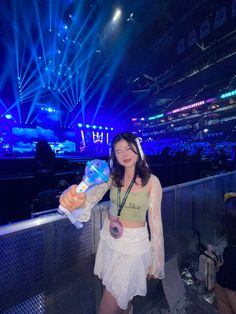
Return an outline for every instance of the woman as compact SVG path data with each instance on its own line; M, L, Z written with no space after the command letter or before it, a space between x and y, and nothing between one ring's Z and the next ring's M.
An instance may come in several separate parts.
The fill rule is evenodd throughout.
M93 207L95 203L99 201L110 187L110 192L111 204L108 216L105 220L104 225L100 234L100 240L96 258L94 272L102 281L105 287L98 314L132 313L132 308L131 301L135 295L139 295L143 296L147 293L146 281L146 277L164 279L164 249L161 210L162 189L158 178L151 173L144 156L141 146L137 137L131 133L122 133L113 138L110 157L110 179L109 183L98 186L85 195L84 193L77 195L75 191L76 186L73 186L62 194L60 201L61 205L69 210L73 210L79 207ZM147 210L151 236L150 242L146 221L146 216Z

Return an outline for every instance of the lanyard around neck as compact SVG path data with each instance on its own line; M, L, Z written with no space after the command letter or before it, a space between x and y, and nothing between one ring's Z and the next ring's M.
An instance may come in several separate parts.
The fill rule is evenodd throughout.
M120 204L120 199L121 187L118 187L117 198L117 200L118 214L116 215L120 216L121 210L122 210L124 206L128 196L134 184L135 180L134 178L133 178L128 187L127 191L126 191L122 201Z

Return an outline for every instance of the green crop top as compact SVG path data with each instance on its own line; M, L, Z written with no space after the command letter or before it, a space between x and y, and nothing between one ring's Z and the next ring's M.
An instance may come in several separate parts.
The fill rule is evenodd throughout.
M121 212L120 217L123 220L135 222L142 222L146 221L146 214L148 207L149 201L147 189L145 186L141 191L135 192L130 192L128 196L125 204ZM118 190L117 188L112 186L110 192L110 196L111 204L109 212L112 216L117 216L118 211L117 206L117 194ZM121 202L123 198L125 193L125 192L121 191L120 196Z

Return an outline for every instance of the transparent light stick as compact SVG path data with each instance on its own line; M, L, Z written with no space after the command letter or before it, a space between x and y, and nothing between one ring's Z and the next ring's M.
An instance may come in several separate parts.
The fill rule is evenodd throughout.
M107 182L109 179L109 167L106 161L97 159L94 160L86 162L85 173L81 182L81 183L77 186L76 191L78 194L84 192L90 187ZM82 228L83 225L82 222L87 222L90 218L91 214L91 210L89 209L83 208L78 210L72 211L72 212L65 208L60 205L58 211L61 214L65 214L76 227L77 229ZM77 211L79 211L79 215L78 213Z

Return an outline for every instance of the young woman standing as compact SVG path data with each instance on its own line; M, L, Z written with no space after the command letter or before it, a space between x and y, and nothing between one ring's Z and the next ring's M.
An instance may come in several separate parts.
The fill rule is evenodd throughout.
M60 201L61 205L71 211L81 207L88 208L92 208L103 196L109 188L111 201L109 213L105 220L100 235L100 240L96 257L94 272L101 279L104 286L104 291L99 310L99 314L107 314L132 313L132 307L131 302L134 296L138 295L145 296L147 291L146 278L164 278L164 247L161 210L162 189L158 178L152 174L146 161L138 138L131 133L120 133L113 139L110 156L110 179L108 183L102 184L93 188L87 193L82 193L78 195L76 192L76 186L72 186L62 194ZM150 228L150 241L146 220L147 215Z

